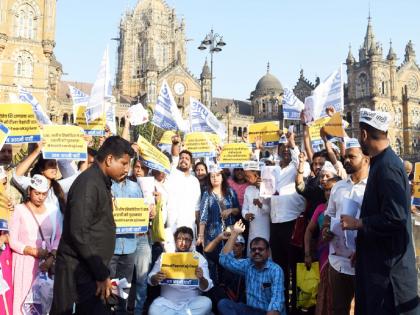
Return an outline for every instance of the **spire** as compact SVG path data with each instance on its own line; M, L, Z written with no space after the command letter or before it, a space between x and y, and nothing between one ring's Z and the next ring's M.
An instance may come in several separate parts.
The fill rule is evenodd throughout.
M387 60L396 60L397 58L396 54L393 49L392 45L392 41L391 39L389 43L390 45L389 51L387 56Z
M404 62L406 63L412 61L414 61L415 63L416 55L413 46L413 44L411 40L410 39L406 46L405 51L405 55Z
M270 62L268 62L267 65L267 75L269 73L270 69Z
M370 11L369 10L368 24L365 37L364 40L363 48L367 54L371 49L375 50L376 48L376 42L371 21L372 19L370 15Z
M201 72L200 79L202 80L207 79L211 79L211 75L207 60L207 59L206 57L205 63L202 69L202 74Z
M351 49L351 43L349 46L349 50L348 55L346 61L347 64L353 64L355 62L355 58L354 57L352 54Z

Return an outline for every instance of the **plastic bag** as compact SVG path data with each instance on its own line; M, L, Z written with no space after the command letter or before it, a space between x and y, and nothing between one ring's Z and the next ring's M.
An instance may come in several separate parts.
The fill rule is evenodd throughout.
M161 202L158 202L156 206L156 215L154 219L153 220L151 229L152 231L152 241L155 242L164 242L165 240L165 230L164 226L162 210L162 206Z
M25 315L45 315L49 313L52 304L53 296L53 285L54 281L48 277L48 273L39 272L32 285L31 289L26 297L22 307L22 313Z
M308 271L304 263L297 263L297 307L306 309L315 305L316 303L318 288L320 280L319 266L319 262L313 262L310 269Z

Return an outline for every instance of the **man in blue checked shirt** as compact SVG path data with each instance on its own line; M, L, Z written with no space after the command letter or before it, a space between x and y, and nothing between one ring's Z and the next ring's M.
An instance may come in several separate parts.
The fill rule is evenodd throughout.
M270 254L269 242L263 238L256 237L250 242L251 258L243 259L235 259L232 250L236 240L237 236L245 231L245 227L241 220L236 222L228 240L220 255L219 261L222 266L230 271L241 275L245 277L247 304L237 303L228 299L222 299L218 304L218 310L221 315L286 315L284 301L284 287L283 285L284 277L282 269L269 258Z

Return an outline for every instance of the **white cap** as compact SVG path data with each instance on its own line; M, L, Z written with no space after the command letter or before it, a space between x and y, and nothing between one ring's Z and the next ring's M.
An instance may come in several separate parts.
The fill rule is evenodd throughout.
M333 174L334 176L338 176L337 170L334 167L331 162L327 161L325 161L324 165L321 170L321 172L329 172Z
M265 164L257 161L247 161L242 163L244 171L259 171L261 170L261 166Z
M236 239L236 243L240 243L245 244L245 240L243 236L242 235L238 235Z
M217 164L210 164L208 167L208 172L211 173L219 173L223 171L223 169Z
M352 148L360 148L361 146L358 140L359 139L353 138L345 138L345 146L346 150Z
M38 174L36 174L31 178L30 183L30 187L39 192L44 193L48 191L49 189L49 184L47 178L42 175Z
M7 177L7 174L3 166L0 166L0 180L1 180Z
M389 125L391 121L391 116L389 113L385 112L373 111L367 108L361 108L360 111L360 117L359 122L362 122L367 124L371 126L376 129L386 132L388 131Z

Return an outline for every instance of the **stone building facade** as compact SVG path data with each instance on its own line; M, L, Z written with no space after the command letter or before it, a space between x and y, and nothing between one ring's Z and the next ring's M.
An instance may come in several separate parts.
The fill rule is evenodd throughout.
M56 59L54 54L56 18L56 0L0 0L0 102L16 102L18 93L18 85L22 86L33 94L47 111L53 120L60 116L60 107L57 101L58 84L62 74L62 66Z
M392 146L396 152L405 158L415 160L420 158L420 69L416 62L416 56L411 39L406 45L403 61L399 65L397 56L390 43L388 54L384 58L381 44L376 41L370 16L363 44L359 50L358 61L353 55L350 48L346 61L347 67L348 83L345 104L345 117L350 124L349 131L351 136L358 137L359 133L358 129L360 108L365 107L391 113L394 121L389 130L389 138Z

